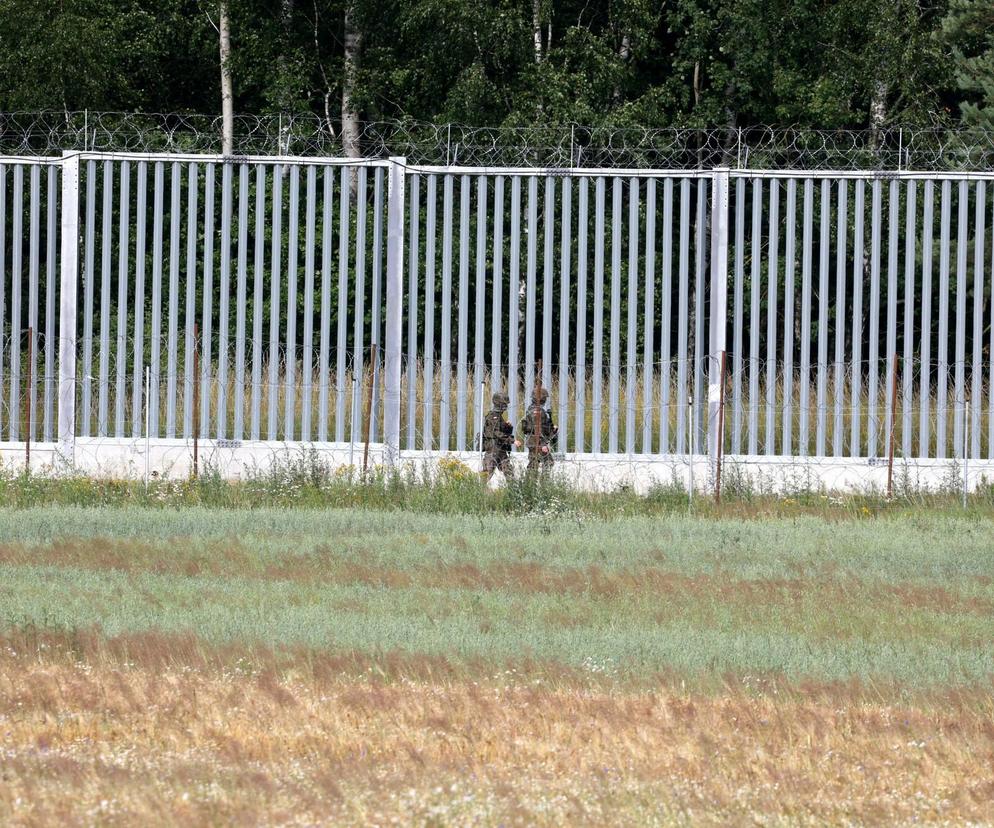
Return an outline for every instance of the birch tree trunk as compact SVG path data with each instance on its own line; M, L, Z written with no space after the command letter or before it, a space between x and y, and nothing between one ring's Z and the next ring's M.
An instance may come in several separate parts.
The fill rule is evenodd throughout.
M231 65L230 28L230 15L229 0L219 0L219 38L221 81L222 127L222 155L229 156L233 154L233 86Z
M347 158L361 158L360 133L360 119L353 98L356 76L359 66L361 54L361 33L356 24L355 15L355 0L348 0L345 7L344 22L344 60L342 102L342 135L343 151Z
M542 9L542 0L532 0L532 23L533 37L534 59L536 64L541 63L543 59Z

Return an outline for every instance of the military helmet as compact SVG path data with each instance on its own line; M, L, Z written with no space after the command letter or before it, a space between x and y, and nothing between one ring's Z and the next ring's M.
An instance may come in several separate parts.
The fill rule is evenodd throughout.
M549 396L547 390L543 388L537 388L532 395L532 404L544 405L547 401Z
M492 395L492 401L495 408L502 409L506 408L509 404L509 398L505 393L497 392Z

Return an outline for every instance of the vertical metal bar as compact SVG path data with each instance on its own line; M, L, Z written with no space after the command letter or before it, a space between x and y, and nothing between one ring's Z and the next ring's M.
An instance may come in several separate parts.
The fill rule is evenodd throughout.
M761 314L760 303L762 276L761 270L762 254L762 199L763 179L757 177L752 180L753 188L751 239L751 277L750 281L751 295L749 318L750 341L748 418L748 455L758 455L759 424L758 420L760 395L759 388L759 379L761 372L760 341L760 326Z
M193 395L197 385L197 376L198 368L194 364L196 337L196 258L198 242L198 165L192 162L188 167L187 221L187 253L185 279L186 283L186 302L184 320L185 341L184 346L184 403L183 434L186 439L193 434L193 421L195 414L193 408Z
M162 293L162 271L164 176L164 162L156 162L154 171L152 276L152 290L151 309L152 315L150 337L150 382L147 390L148 434L159 437L159 400L160 388Z
M799 403L798 450L799 456L807 456L810 448L809 428L811 331L812 302L811 298L812 282L812 264L811 260L813 225L813 179L804 179L804 197L802 221L802 261L801 284L801 326L798 337L800 348Z
M385 353L382 330L383 303L382 288L382 255L383 249L382 226L382 209L383 167L375 167L374 172L372 256L373 260L372 275L371 306L370 310L371 322L370 342L378 345L373 353L371 406L372 404L372 421L367 425L371 440L376 441L378 436L377 426L382 407L380 397L380 360ZM390 460L394 459L394 455L390 453ZM394 446L398 451L400 446Z
M988 459L994 459L994 317L991 318L988 350L989 356L988 379L989 386L988 397ZM992 205L991 228L991 263L990 267L991 281L991 296L994 297L994 205Z
M603 177L597 177L595 184L595 207L594 211L595 223L594 304L593 339L593 362L592 366L593 380L592 399L591 404L593 417L591 447L592 452L597 453L601 451L601 437L603 410L603 311L604 283L605 181Z
M411 179L409 214L410 228L409 255L409 277L406 301L408 316L407 349L406 359L408 387L407 414L407 450L416 450L417 377L418 373L418 332L420 227L420 175L414 174Z
M328 438L329 384L329 364L331 312L332 306L332 276L331 272L332 258L333 214L333 168L325 167L323 174L323 188L321 230L321 298L318 371L319 377L319 404L317 434L318 441L325 442Z
M931 312L933 272L932 268L933 218L934 184L930 179L924 183L924 196L922 230L922 268L920 357L920 411L918 456L924 458L931 457L930 421L932 316Z
M867 450L867 456L873 458L877 456L877 443L880 425L877 413L877 404L879 389L879 363L880 293L881 200L882 186L880 180L875 180L872 186L871 227L870 301L868 359Z
M249 165L239 164L237 269L235 343L235 377L233 399L234 414L233 439L240 441L244 436L246 336L247 272L249 194Z
M981 358L983 342L984 278L984 258L986 203L986 188L984 180L978 180L975 186L975 220L974 287L973 342L973 351L970 414L972 418L970 426L970 450L974 458L980 458L981 438L980 422L981 410L981 385L982 377Z
M899 208L900 204L899 184L897 180L891 180L889 195L889 228L888 261L887 362L887 388L889 389L894 385L896 365L895 357L897 352L897 305L898 237L900 222ZM894 431L896 413L889 395L887 403L886 425L888 434L892 435Z
M567 177L562 180L561 195L560 281L559 331L559 421L558 446L560 451L568 451L569 435L568 408L569 398L570 324L571 273L572 263L571 251L572 215L572 181Z
M939 287L939 316L936 388L936 417L935 421L936 439L935 457L942 460L946 457L948 433L947 423L948 369L948 347L950 248L951 182L947 179L942 182L940 212Z
M612 203L611 268L610 348L609 387L609 428L608 451L615 454L618 450L619 385L620 381L620 322L621 300L621 254L622 180L616 176L613 180Z
M845 350L847 301L846 296L847 239L848 221L848 199L847 182L842 178L838 183L838 192L836 242L836 298L834 388L833 456L840 456L844 454L843 420L845 391Z
M663 195L663 226L661 304L660 401L659 452L665 454L670 452L670 405L672 380L671 359L671 317L673 278L672 253L673 186L675 181L669 177L664 180Z
M40 289L40 204L41 188L40 175L41 169L39 165L33 165L31 171L29 250L29 269L28 334L26 343L28 350L26 396L27 422L25 428L25 439L28 446L35 437L37 418L37 391L36 387L37 369L37 354L38 308Z
M86 170L86 204L83 279L84 291L81 394L80 413L81 417L80 436L89 437L91 426L91 400L92 378L94 275L94 257L96 182L96 163L88 160ZM19 167L14 167L13 238L19 238L19 202L17 198ZM13 280L11 286L11 329L12 335L19 325L13 313L14 294L19 288L19 278ZM20 243L14 247L12 258L13 273L17 274L20 267L16 263ZM10 411L10 423L16 422L16 405ZM15 351L12 338L12 358ZM14 364L11 368L13 382Z
M767 258L768 263L767 284L766 381L765 452L769 456L775 455L776 429L777 341L779 261L779 180L773 179L770 184L769 240ZM717 352L712 350L712 359L716 357Z
M4 334L6 310L6 297L5 288L7 279L6 266L6 231L7 225L6 166L0 163L0 399L4 385ZM69 400L65 384L60 387L60 423L64 415L75 424L75 354L73 354L72 373L73 383L72 389L73 399ZM72 447L71 443L74 438L75 428L65 432L60 425L60 439L65 456L71 459ZM75 159L76 187L76 220L78 225L78 156L74 159L64 159L63 164L71 164ZM2 429L4 405L0 404L0 438L2 438ZM63 359L60 350L60 372L69 368ZM74 305L72 309L73 326L75 331L76 309ZM71 402L72 411L71 418L66 405ZM78 242L74 250L78 261ZM66 276L64 269L60 277L65 280ZM61 308L60 312L65 312L66 308ZM72 289L75 291L75 280ZM16 326L12 324L11 330Z
M746 178L738 177L736 181L736 209L735 250L735 280L733 314L733 407L731 453L737 456L741 451L741 439L743 411L742 407L743 339L744 288L745 208L745 200Z
M639 268L639 191L638 179L633 177L629 181L629 217L628 238L627 301L628 306L626 340L626 399L625 450L629 455L635 452L635 426L637 359L637 324Z
M62 162L60 282L59 335L59 379L58 434L61 457L72 464L75 432L76 373L77 357L76 345L79 254L79 156L64 153ZM5 169L0 164L0 342L2 342L3 316L3 286L5 282L5 196L6 190ZM2 345L0 345L0 373L2 373Z
M336 395L335 441L343 442L345 432L345 404L347 384L346 371L349 264L350 209L351 172L349 167L342 167L340 175L339 192L339 234L338 265L337 332L336 373L335 377ZM356 379L355 371L351 376Z
M504 388L502 377L502 331L504 326L503 319L503 238L504 216L504 177L497 176L494 182L493 263L491 321L491 386L494 391Z
M204 234L202 306L201 310L202 320L200 333L201 344L198 352L201 390L199 398L200 402L200 435L209 434L210 412L210 390L212 378L213 312L214 285L213 281L214 267L215 217L215 164L205 164L204 200ZM278 224L274 221L273 229L274 237L278 236Z
M364 382L365 326L365 298L366 270L365 263L366 241L367 187L367 167L359 167L356 172L357 184L355 263L354 286L353 355L353 374L360 382ZM354 418L352 424L352 442L359 442L363 433L358 418Z
M287 263L286 329L285 341L286 355L284 374L285 379L284 416L284 439L292 441L296 435L295 417L296 407L296 383L297 349L296 341L299 232L299 166L292 166L290 172L289 208ZM357 275L364 270L359 261L359 252L364 249L364 236L360 236L357 246ZM364 214L364 200L359 205L360 225ZM365 194L364 179L360 177L360 193Z
M425 239L425 273L424 346L423 369L424 373L423 386L423 447L430 451L434 445L433 415L434 411L434 378L435 356L434 335L435 313L435 281L437 176L429 175L427 179L427 221Z
M100 333L97 436L104 437L108 434L109 362L110 352L110 316L112 271L111 266L113 171L112 162L106 160L103 164L103 191L101 249Z
M967 262L968 205L969 201L968 182L964 179L959 182L958 201L958 224L956 278L956 325L954 387L954 420L953 424L955 457L959 459L963 457L963 430L964 426L963 409L965 398L965 348L966 326Z
M313 338L315 265L314 258L315 236L316 168L308 165L306 179L305 248L304 300L302 371L301 441L310 442L312 438L311 422L312 418L313 384Z
M707 416L709 407L703 404L704 398L704 380L707 343L705 337L706 302L705 279L705 266L708 255L705 238L706 232L706 210L708 181L702 177L697 181L697 217L695 237L695 304L694 317L695 321L694 354L694 398L697 403L694 409L694 420L696 446L706 445L707 433L701 418Z
M443 211L442 288L442 300L440 338L441 349L440 370L441 396L439 413L440 423L439 447L442 452L448 452L451 421L450 408L451 378L451 330L452 264L453 194L454 180L452 174L443 177Z
M272 233L269 256L269 397L266 403L266 439L275 441L279 426L280 329L280 280L283 269L282 259L283 245L283 168L277 164L273 169L273 193ZM342 382L342 373L339 372L337 380L339 384L339 399L343 401L345 392ZM342 200L346 198L347 187L342 187ZM342 167L342 176L344 180L347 167ZM342 423L343 417L339 416L335 423ZM343 322L340 319L339 324L339 336ZM339 356L340 361L344 352L344 347Z
M553 302L553 271L554 267L553 246L555 215L555 185L553 177L547 177L544 198L544 250L543 261L544 277L543 281L542 342L542 385L548 390L551 385Z
M400 443L400 416L402 320L404 281L404 222L406 158L390 158L387 201L388 213L386 279L386 300L384 378L384 426L383 435L386 447L386 464L393 465L398 458Z
M222 165L222 182L220 228L220 256L218 310L218 363L216 384L217 388L215 420L216 424L216 439L223 439L228 436L227 423L227 396L229 349L229 336L231 260L232 190L232 164L227 162Z
M851 411L850 456L863 457L861 434L862 406L862 364L864 268L864 193L865 185L863 179L858 179L855 184L854 214L853 265L852 354L850 405Z
M476 436L482 434L483 422L483 383L484 379L485 299L487 252L486 236L488 183L486 176L477 176L477 234L475 288L474 375L473 379L474 397L474 439L473 450L477 449Z
M525 333L525 363L524 367L525 381L524 390L525 400L530 399L535 381L535 340L537 277L536 271L537 247L537 177L531 176L528 180L527 251Z
M653 443L654 357L655 301L655 249L656 245L655 224L656 202L656 179L649 178L646 185L645 269L644 280L643 341L642 440L642 454L652 454Z
M52 442L53 436L54 392L55 386L54 359L56 336L55 286L56 282L57 256L56 250L57 238L57 181L60 167L53 163L47 170L46 269L44 368L44 407L43 440Z
M588 197L589 179L584 177L579 180L578 189L577 256L576 339L574 394L575 406L574 429L574 450L578 453L585 451L586 415L586 322L589 215L588 217Z
M787 183L785 261L784 330L783 359L783 394L781 451L784 456L791 456L793 449L793 393L794 369L793 365L794 349L796 234L796 179L792 178Z
M517 401L519 382L519 370L518 366L519 356L520 294L520 223L521 201L521 179L516 176L511 179L511 215L510 264L508 296L509 307L508 344L509 355L508 360L508 376L509 416L512 423L516 422Z
M265 275L264 252L266 217L266 179L265 166L259 163L256 167L255 236L253 271L253 334L250 439L259 441L261 424L262 368L264 358L263 343L263 314ZM330 227L326 221L324 241L326 246L325 265L330 257L328 247L330 236ZM326 188L332 170L326 167ZM327 382L327 364L325 362L324 381Z
M729 170L717 169L712 174L711 225L710 320L708 369L709 373L708 412L709 454L716 479L720 481L720 460L723 447L723 417L726 358L728 271Z
M115 437L124 437L125 419L125 402L126 346L128 311L128 261L130 226L130 164L126 161L121 163L120 180L119 226L118 239L118 286L117 309L116 366L115 408Z
M828 358L829 292L829 261L831 198L831 182L824 178L821 183L821 191L819 207L820 220L819 267L819 310L818 333L817 400L816 456L821 457L826 456L826 432L827 410L826 394Z
M916 241L917 209L916 205L917 183L910 179L907 183L906 198L904 301L904 329L902 383L903 410L902 429L902 451L905 458L912 456L913 379L914 373L913 359L914 355L914 332Z
M678 321L677 408L676 453L683 454L688 448L686 429L686 423L689 415L687 378L688 374L689 271L690 193L690 180L685 178L681 180L680 201L679 276Z
M132 382L132 437L137 440L142 434L144 403L144 386L145 361L144 350L145 330L144 315L146 299L145 292L145 268L147 201L147 163L142 161L137 163L136 241L135 254L135 307Z
M179 163L173 162L171 176L169 277L167 368L167 405L166 436L170 438L175 437L177 375L177 351L180 239L181 197L180 193L181 181ZM222 268L227 254L226 247L222 256Z
M467 381L468 302L469 260L470 191L469 175L461 175L460 180L459 270L458 299L457 380L456 386L457 406L456 441L456 450L466 451Z

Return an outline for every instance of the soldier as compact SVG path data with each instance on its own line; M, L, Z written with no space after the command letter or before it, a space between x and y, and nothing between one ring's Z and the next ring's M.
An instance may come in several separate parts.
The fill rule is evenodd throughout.
M548 397L548 392L539 386L532 395L531 403L522 419L520 427L529 454L528 467L529 472L544 471L551 469L554 461L551 449L551 443L557 436L558 428L553 425L550 413L545 407Z
M492 396L493 408L487 415L484 422L482 436L482 449L484 453L482 473L486 482L489 480L498 468L508 480L514 476L509 454L511 447L516 442L513 437L513 426L506 420L505 415L509 402L508 396L498 392Z

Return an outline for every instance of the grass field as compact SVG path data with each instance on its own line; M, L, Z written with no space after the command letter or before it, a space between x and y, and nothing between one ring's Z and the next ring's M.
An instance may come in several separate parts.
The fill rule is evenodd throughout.
M728 514L600 517L583 509L527 514L436 514L397 510L239 509L41 506L0 510L0 822L20 824L359 823L394 824L690 824L989 823L994 821L994 565L994 525L985 511L905 510L865 517L845 507L814 514L790 504L748 514L732 505Z

